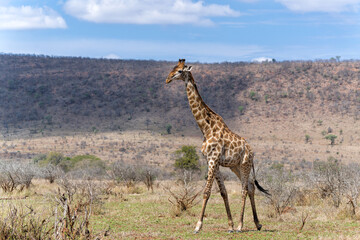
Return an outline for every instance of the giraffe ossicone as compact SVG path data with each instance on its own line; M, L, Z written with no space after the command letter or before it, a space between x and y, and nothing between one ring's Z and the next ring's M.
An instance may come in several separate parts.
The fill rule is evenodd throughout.
M228 218L229 232L234 232L234 227L229 204L228 197L223 178L218 166L229 167L241 181L242 190L240 222L236 231L243 231L243 221L246 197L249 195L253 213L254 222L259 231L262 226L259 222L257 215L254 196L255 190L255 186L261 191L266 194L270 194L260 186L256 180L253 161L254 155L250 146L244 138L232 132L225 123L222 117L216 113L209 107L205 104L200 95L191 72L192 67L185 65L185 59L179 59L178 63L169 74L166 80L167 84L176 80L180 80L184 82L189 103L191 110L198 125L204 136L204 140L202 146L201 151L207 159L208 165L208 176L203 196L202 208L199 220L196 225L195 234L201 230L203 224L203 220L207 203L211 193L211 189L214 179L215 179L219 187L221 196L223 198ZM251 168L253 171L253 178L250 178Z

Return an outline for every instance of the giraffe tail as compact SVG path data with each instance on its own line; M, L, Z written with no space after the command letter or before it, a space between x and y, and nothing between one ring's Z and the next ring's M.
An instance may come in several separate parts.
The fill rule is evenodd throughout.
M269 190L266 190L261 186L260 185L256 179L255 180L254 182L255 184L258 189L259 190L269 196L271 196L271 194L267 191Z
M269 190L266 190L260 185L256 179L255 174L254 165L253 163L252 168L253 168L254 180L255 185L258 189L259 190L269 196L271 196L271 194L267 191Z

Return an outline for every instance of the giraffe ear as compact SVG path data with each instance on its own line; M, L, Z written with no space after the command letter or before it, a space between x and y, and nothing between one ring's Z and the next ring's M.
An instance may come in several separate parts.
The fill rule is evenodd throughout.
M192 66L185 66L184 71L189 71L189 73L192 69Z

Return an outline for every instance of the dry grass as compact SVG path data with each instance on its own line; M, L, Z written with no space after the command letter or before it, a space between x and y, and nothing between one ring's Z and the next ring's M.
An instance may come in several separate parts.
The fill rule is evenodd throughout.
M209 201L207 209L202 232L197 235L192 234L200 209L200 203L178 217L171 212L171 205L168 201L169 193L160 185L173 183L170 181L155 185L154 193L147 191L145 185L137 184L138 191L134 193L127 192L126 187L114 186L111 194L104 193L100 196L102 203L101 207L94 211L90 219L90 228L93 234L104 239L172 239L211 239L230 239L240 237L244 239L337 239L355 239L360 233L359 214L355 218L348 215L346 203L338 208L332 207L330 202L325 201L315 201L312 205L310 199L307 204L300 204L300 200L293 205L292 209L281 215L281 219L271 216L272 209L267 206L262 195L257 195L256 200L260 220L263 225L262 231L257 231L253 222L249 200L247 203L245 217L245 233L226 234L227 224L226 215L222 199L219 194L214 191ZM50 196L58 186L38 179L28 192L15 193L7 196L29 196L25 199L1 201L2 216L6 215L11 206L31 206L35 211L40 213L44 216L50 215L55 206ZM238 223L240 208L240 185L236 182L230 181L225 183L228 189L230 204L235 224ZM301 230L304 214L308 214L306 222ZM316 199L315 195L308 194L310 198ZM202 186L204 182L197 183Z

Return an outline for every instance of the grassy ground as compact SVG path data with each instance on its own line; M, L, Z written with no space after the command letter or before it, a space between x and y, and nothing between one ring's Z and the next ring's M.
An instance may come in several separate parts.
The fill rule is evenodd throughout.
M192 234L200 212L201 204L198 204L189 210L184 212L180 216L176 216L176 212L168 200L169 194L161 187L163 183L154 189L154 193L149 192L141 185L131 191L136 193L127 193L125 189L121 189L123 196L107 195L101 196L102 204L94 208L90 221L90 228L93 234L99 236L103 239L240 239L360 239L360 221L355 218L348 217L345 213L346 205L336 209L332 207L325 201L320 201L308 206L302 206L294 205L291 211L282 215L281 219L277 217L273 217L271 208L265 204L263 196L257 195L257 204L260 221L263 226L262 231L256 231L252 218L251 208L248 200L245 215L245 231L240 233L227 233L227 220L223 201L219 194L214 192L209 201L202 231L198 234ZM32 189L10 195L1 193L1 198L10 197L14 200L0 200L3 217L11 205L25 208L30 205L41 215L51 215L51 209L55 208L51 199L54 192L58 187L54 184L50 185L42 181L36 181ZM239 220L240 204L240 187L234 182L227 183L231 208L236 228ZM299 231L301 224L301 215L309 212L309 217L303 229ZM106 229L110 229L108 236L102 236ZM27 199L16 199L26 195Z

